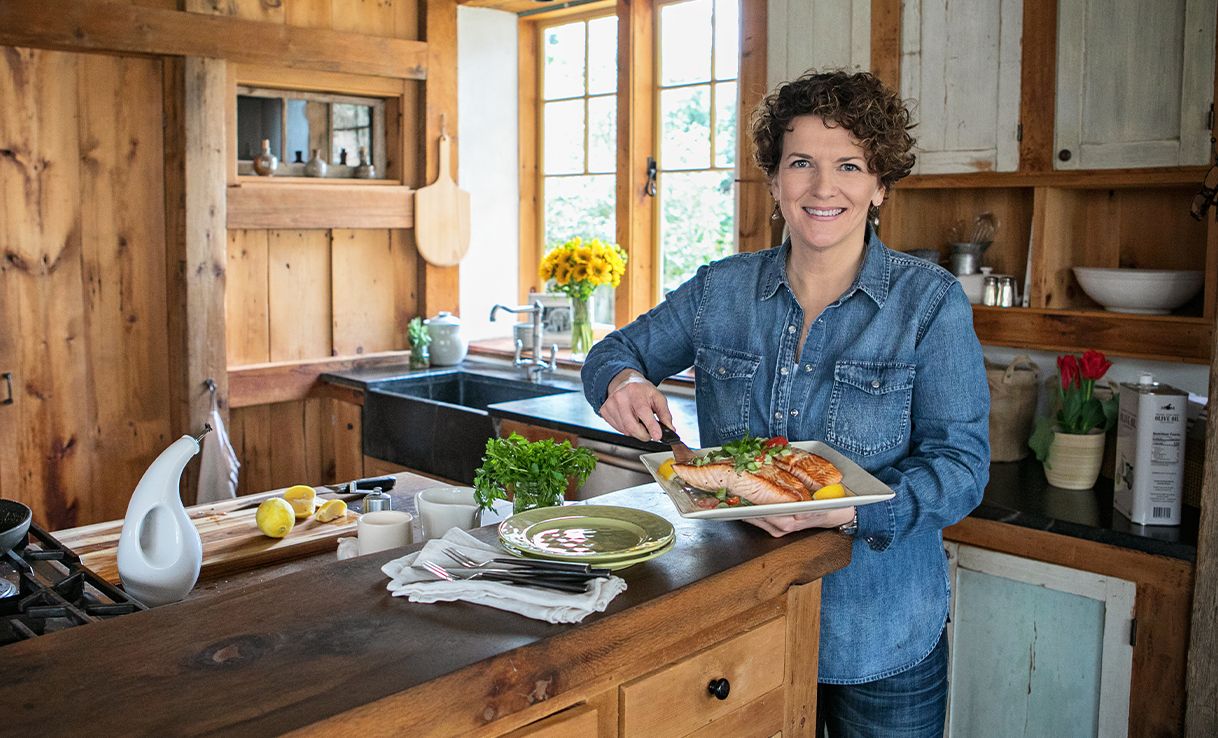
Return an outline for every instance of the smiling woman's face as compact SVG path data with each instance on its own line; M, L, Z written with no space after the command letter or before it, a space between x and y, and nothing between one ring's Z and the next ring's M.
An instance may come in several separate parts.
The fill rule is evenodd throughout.
M783 149L777 172L770 184L771 193L778 204L789 229L793 248L820 251L862 249L869 206L882 204L885 193L877 175L868 171L865 151L843 126L828 127L818 115L797 116L783 137Z

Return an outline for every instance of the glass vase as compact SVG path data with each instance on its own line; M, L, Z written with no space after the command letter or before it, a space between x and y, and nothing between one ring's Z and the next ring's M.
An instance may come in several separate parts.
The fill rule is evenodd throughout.
M593 344L593 336L590 312L589 299L572 297L571 354L576 358L582 358L586 356Z
M411 346L409 363L410 369L425 369L430 367L430 358L428 346L425 345L421 346Z
M517 484L512 487L513 509L514 514L535 508L548 507L562 504L563 500L562 495L555 496L550 494L538 485L530 484Z

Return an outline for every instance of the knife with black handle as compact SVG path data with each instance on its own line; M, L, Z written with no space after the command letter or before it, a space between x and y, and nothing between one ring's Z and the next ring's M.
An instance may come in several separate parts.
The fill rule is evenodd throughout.
M611 576L611 570L607 568L594 568L589 564L583 564L571 562L564 562L536 559L529 559L498 557L490 560L495 563L499 563L549 572L577 574L584 577L605 578Z

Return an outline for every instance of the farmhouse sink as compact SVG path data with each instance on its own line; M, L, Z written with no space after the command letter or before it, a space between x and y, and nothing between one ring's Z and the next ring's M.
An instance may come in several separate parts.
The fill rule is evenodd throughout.
M379 382L368 387L363 410L363 451L367 455L393 462L423 472L469 484L484 453L487 440L498 435L486 407L492 404L575 391L575 386L536 384L502 375L456 370L451 372L433 373Z

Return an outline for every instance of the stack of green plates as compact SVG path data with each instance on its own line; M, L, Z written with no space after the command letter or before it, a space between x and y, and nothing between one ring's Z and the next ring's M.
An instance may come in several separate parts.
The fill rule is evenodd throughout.
M665 519L653 513L626 507L599 505L572 505L534 509L516 514L505 520L499 525L499 537L503 546L514 554L534 558L587 563L599 568L620 569L660 556L675 545L674 527Z

